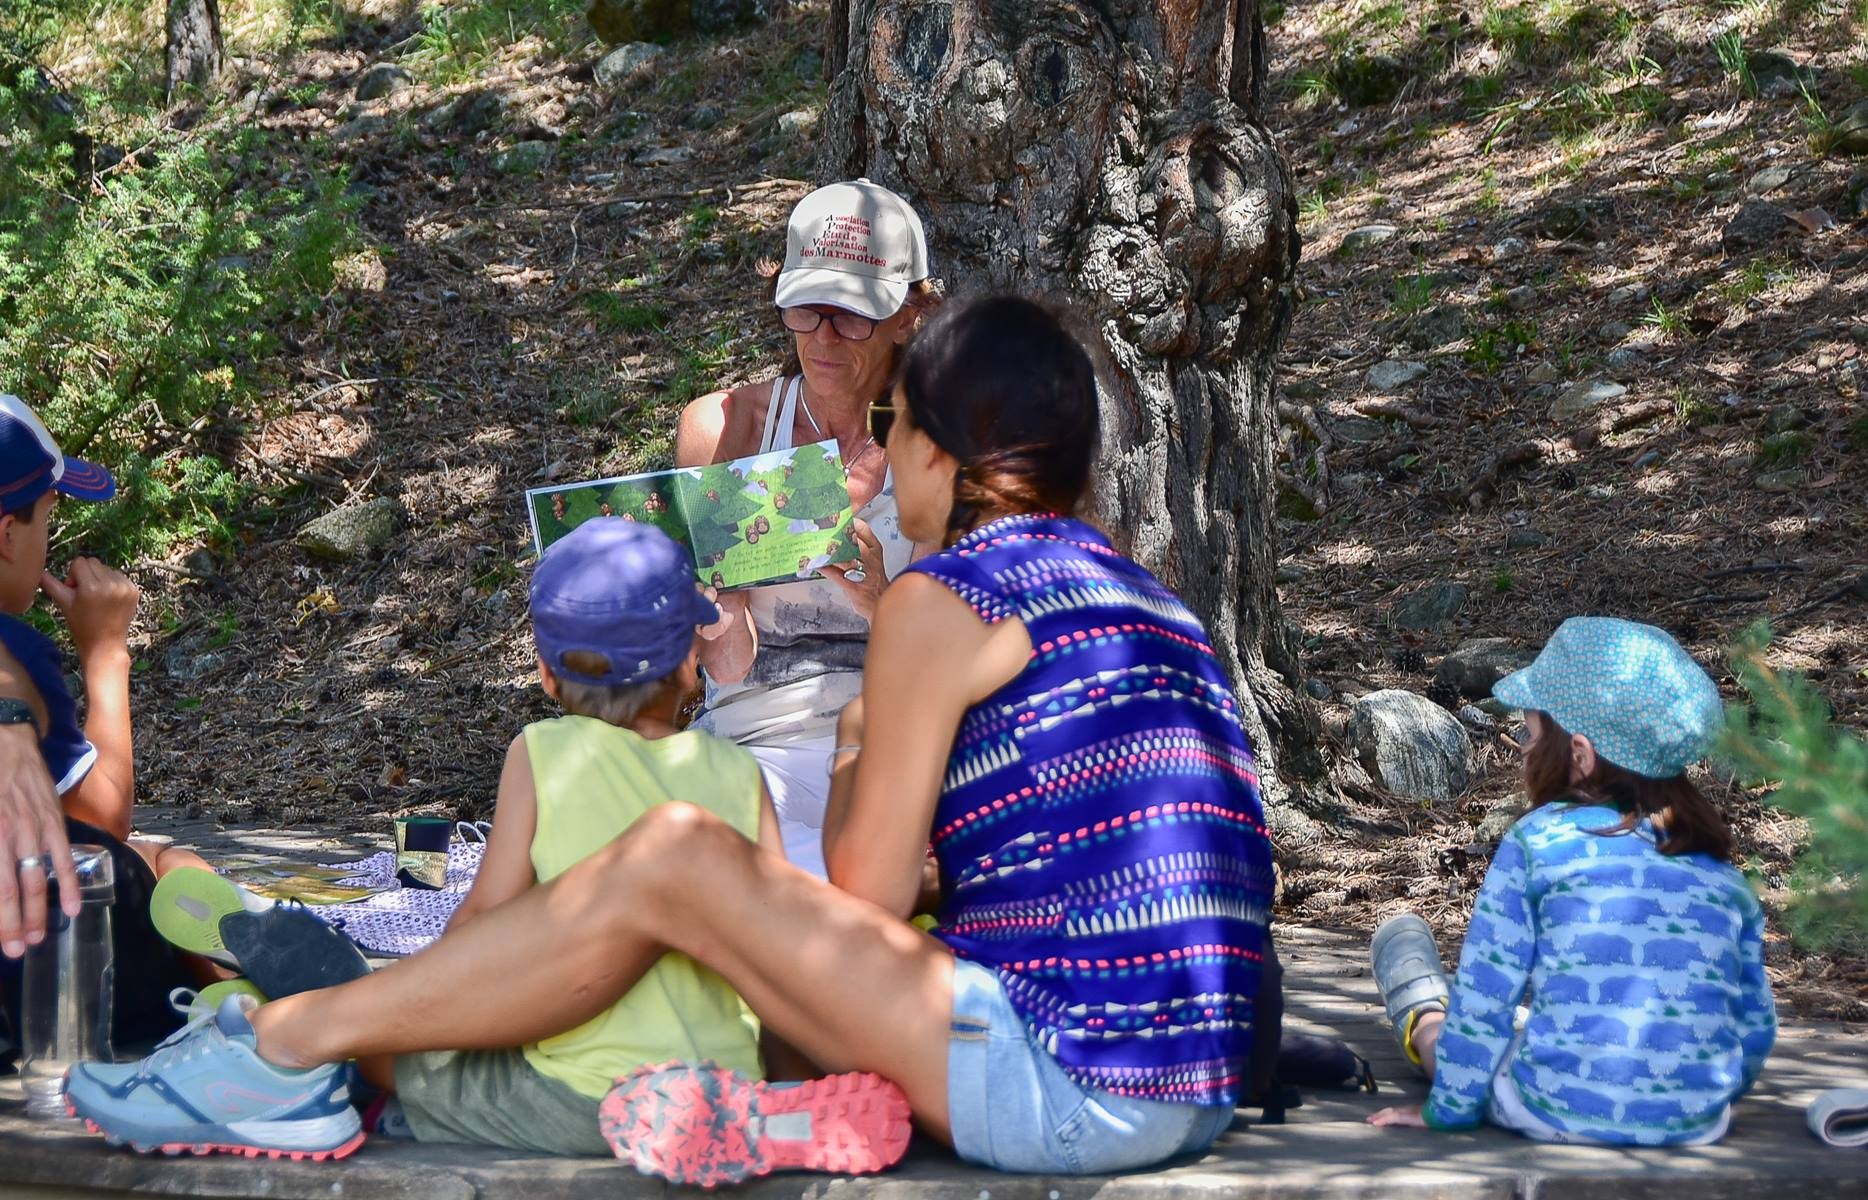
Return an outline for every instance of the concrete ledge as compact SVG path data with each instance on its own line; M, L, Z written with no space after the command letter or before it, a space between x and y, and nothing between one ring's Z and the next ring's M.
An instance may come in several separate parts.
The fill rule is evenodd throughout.
M1360 1122L1377 1107L1422 1097L1425 1084L1409 1074L1379 1016L1358 940L1318 930L1280 929L1292 1021L1346 1037L1373 1060L1383 1087L1380 1095L1309 1095L1284 1126L1236 1125L1205 1159L1116 1178L1010 1176L964 1167L939 1147L921 1147L896 1171L863 1180L794 1174L759 1181L736 1192L749 1197L839 1197L877 1200L1252 1200L1275 1197L1305 1200L1625 1200L1689 1196L1696 1200L1861 1200L1868 1195L1868 1150L1833 1151L1809 1136L1801 1109L1818 1090L1868 1083L1868 1041L1857 1027L1795 1023L1786 1026L1757 1093L1737 1108L1732 1133L1718 1146L1666 1151L1539 1145L1492 1129L1465 1134L1373 1129ZM51 1198L132 1194L299 1200L467 1200L478 1197L553 1200L588 1197L654 1198L677 1190L609 1161L551 1159L473 1148L373 1141L342 1164L312 1164L216 1157L144 1158L109 1148L71 1123L41 1123L18 1116L17 1101L0 1098L0 1193Z

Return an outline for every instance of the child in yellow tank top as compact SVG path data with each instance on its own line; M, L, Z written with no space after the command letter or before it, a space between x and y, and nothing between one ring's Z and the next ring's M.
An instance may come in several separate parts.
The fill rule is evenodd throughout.
M534 576L530 596L542 687L568 715L526 726L506 755L491 836L474 885L450 924L466 922L599 851L651 808L676 799L706 808L740 833L782 855L777 823L756 760L743 748L699 731L679 732L675 724L682 701L697 688L696 627L718 620L718 610L697 591L685 553L658 530L611 517L587 522L548 549ZM712 1060L754 1078L761 1076L758 1022L726 981L683 954L669 952L617 1003L571 1031L513 1050L402 1055L396 1062L397 1095L411 1131L419 1140L483 1143L558 1154L609 1154L598 1128L597 1105L617 1077L665 1060Z

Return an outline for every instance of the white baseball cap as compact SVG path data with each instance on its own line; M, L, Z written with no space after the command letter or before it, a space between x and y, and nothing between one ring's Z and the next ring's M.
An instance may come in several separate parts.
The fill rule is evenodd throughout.
M879 320L893 316L906 301L911 284L930 275L923 223L912 207L895 192L864 179L822 187L801 199L788 220L786 260L777 280L775 303L780 308L829 304Z

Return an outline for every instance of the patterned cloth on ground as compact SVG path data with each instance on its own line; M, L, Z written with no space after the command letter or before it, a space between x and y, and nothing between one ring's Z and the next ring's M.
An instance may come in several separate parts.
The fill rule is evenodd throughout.
M401 957L415 953L440 937L452 915L471 887L486 847L481 841L451 844L444 888L427 890L399 886L396 877L395 853L386 851L354 862L325 865L353 871L344 881L390 889L364 899L340 905L308 906L311 912L341 930L366 951L380 955Z

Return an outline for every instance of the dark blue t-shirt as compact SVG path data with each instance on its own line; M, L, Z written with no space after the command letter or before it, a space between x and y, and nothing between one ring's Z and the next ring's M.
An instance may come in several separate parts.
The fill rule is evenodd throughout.
M55 642L18 617L0 613L0 643L21 664L39 692L48 715L48 724L40 743L41 753L59 794L64 795L81 782L95 763L98 752L85 736L78 715L77 704L66 681L63 658Z

